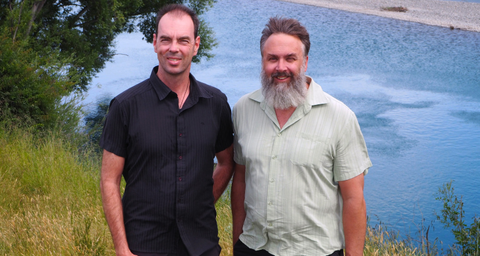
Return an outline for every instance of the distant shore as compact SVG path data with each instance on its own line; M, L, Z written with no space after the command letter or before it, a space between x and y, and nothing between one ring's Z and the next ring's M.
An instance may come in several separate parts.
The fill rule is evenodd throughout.
M480 32L480 3L433 0L344 0L278 0L281 1L316 6L352 12L361 13L402 20L421 23L435 26L448 27L452 29L459 29L477 32ZM386 10L392 7L404 7L403 12Z

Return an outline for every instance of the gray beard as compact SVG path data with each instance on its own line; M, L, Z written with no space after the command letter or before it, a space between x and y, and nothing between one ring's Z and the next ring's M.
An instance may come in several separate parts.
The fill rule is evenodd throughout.
M275 84L273 77L267 77L267 76L262 68L261 74L262 92L265 99L266 103L276 109L287 109L291 107L296 107L304 103L306 98L307 91L306 82L306 78L305 73L303 67L301 71L297 76L293 75L290 82L284 83Z

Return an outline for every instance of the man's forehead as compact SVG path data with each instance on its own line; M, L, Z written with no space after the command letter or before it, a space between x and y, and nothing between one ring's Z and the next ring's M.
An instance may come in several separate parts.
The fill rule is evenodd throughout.
M303 44L298 37L281 33L277 34L272 34L265 42L262 53L265 55L297 56L303 54L304 45Z
M160 19L158 27L158 31L159 35L166 35L175 34L177 37L192 36L194 35L194 24L191 18L188 14L181 12L169 12Z

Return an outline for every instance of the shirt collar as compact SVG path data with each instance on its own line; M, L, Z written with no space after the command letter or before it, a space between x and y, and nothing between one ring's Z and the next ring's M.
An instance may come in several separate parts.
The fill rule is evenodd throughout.
M315 82L311 77L307 76L307 83L310 85L307 94L305 103L302 106L305 112L308 112L312 106L318 105L327 104L327 98L323 90L320 85ZM265 110L267 106L261 89L252 93L249 98L255 101L260 103L261 108Z
M169 87L164 84L157 76L158 66L155 66L152 71L150 78L150 82L160 102L167 97L172 91ZM214 96L203 87L199 86L198 82L192 74L189 74L190 84L190 96L196 104L199 98L210 98Z

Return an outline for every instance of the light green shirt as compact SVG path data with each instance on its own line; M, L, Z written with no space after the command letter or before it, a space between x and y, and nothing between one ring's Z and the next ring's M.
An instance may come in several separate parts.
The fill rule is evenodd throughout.
M327 255L345 247L342 220L342 210L343 204L337 181L348 180L362 173L366 174L371 164L363 137L355 115L348 107L322 90L323 89L309 77L310 84L305 103L297 108L284 126L280 129L274 109L267 105L260 90L243 96L233 108L233 118L235 134L235 162L246 166L245 182L246 186L244 207L246 211L246 218L240 238L248 247L257 250L264 249L275 255Z

